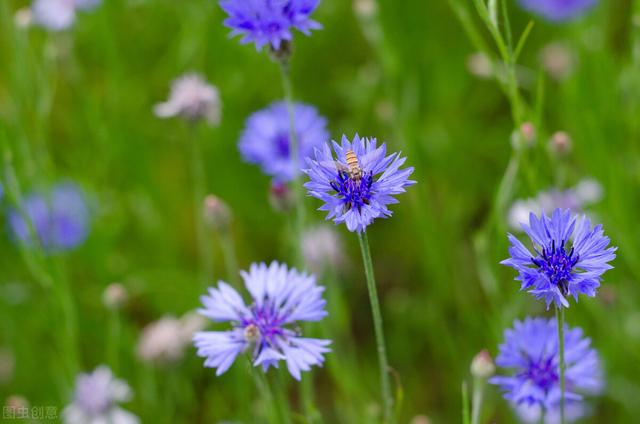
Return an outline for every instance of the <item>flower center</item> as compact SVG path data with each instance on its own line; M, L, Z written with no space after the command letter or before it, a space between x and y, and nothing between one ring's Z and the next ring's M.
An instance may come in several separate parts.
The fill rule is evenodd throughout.
M372 194L371 188L373 183L373 176L371 172L365 174L360 178L351 178L347 172L343 171L339 171L336 179L330 183L331 187L335 190L337 194L344 202L346 210L349 210L356 207L359 212L364 205L368 205Z
M556 367L553 360L555 358L552 356L536 361L530 360L530 361L526 370L522 372L521 377L531 380L535 384L542 389L546 391L550 390L554 385L558 383L559 379Z
M287 160L290 156L289 134L279 134L276 138L275 143L276 149L279 155Z
M544 273L549 279L552 284L559 286L565 294L567 290L567 282L572 278L572 271L579 259L579 255L574 256L574 250L573 246L567 253L565 246L566 242L563 240L560 246L556 248L555 241L553 241L550 248L547 247L543 248L541 253L536 250L538 257L532 258L532 262L538 267L540 272Z
M267 344L274 345L278 336L284 335L284 329L282 326L284 319L278 314L278 310L275 306L272 301L266 300L261 307L254 305L251 307L252 317L240 323L244 329L244 336L246 341L251 343L256 342L262 345Z

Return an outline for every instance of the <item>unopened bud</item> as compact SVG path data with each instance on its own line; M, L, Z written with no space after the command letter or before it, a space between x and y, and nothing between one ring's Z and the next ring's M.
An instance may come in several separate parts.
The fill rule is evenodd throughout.
M431 424L431 421L429 417L425 415L418 415L416 416L411 419L410 424Z
M486 54L479 52L468 55L466 64L468 71L474 76L484 79L488 79L493 77L494 73L493 69L493 65L490 58Z
M17 10L14 16L14 22L17 27L21 29L29 28L33 22L33 15L31 9L27 7L25 7Z
M8 382L12 379L14 371L15 365L15 360L13 355L11 351L5 348L0 348L0 385Z
M115 310L121 308L126 302L128 298L128 293L125 287L119 283L115 282L108 285L105 289L103 293L103 303L108 309Z
M232 216L231 211L227 204L215 195L210 194L205 197L204 204L204 214L206 223L217 230L224 230L228 228L231 222Z
M359 17L366 18L370 18L374 16L377 11L377 3L373 0L355 0L354 5L354 10Z
M575 67L575 58L573 53L568 46L561 43L551 43L543 48L541 55L541 60L545 69L553 79L560 81L564 80L571 75Z
M536 130L534 124L531 122L527 121L522 124L520 128L520 131L525 141L528 145L532 145L535 141L536 135Z
M549 147L553 153L563 156L567 154L571 151L572 146L572 142L571 138L568 133L562 131L558 131L551 136Z
M273 209L279 212L288 212L292 210L294 206L294 194L290 188L286 183L273 182L270 188L269 196L269 200L271 205Z
M5 405L4 409L8 412L15 414L20 413L29 407L29 403L25 397L18 395L13 395L6 398Z
M473 358L470 369L472 376L476 378L486 379L492 376L495 372L495 366L492 358L487 350L482 350Z
M529 148L535 145L536 137L536 128L532 122L527 121L521 124L519 128L513 132L511 137L512 145L514 149Z

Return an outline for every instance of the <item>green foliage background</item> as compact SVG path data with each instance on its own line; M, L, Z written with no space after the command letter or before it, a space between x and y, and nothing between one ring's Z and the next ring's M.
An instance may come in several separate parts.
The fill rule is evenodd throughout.
M90 239L83 247L57 260L65 267L79 316L82 370L107 362L113 318L101 303L102 290L113 280L124 283L132 297L120 314L121 331L116 345L118 364L108 364L133 387L136 396L126 407L150 423L263 422L264 404L242 359L220 379L189 349L181 363L160 367L142 363L135 357L135 343L144 325L167 314L178 316L197 307L205 287L199 282L189 157L192 142L202 143L208 190L228 202L234 215L232 231L241 269L256 261L290 260L287 241L291 216L273 211L268 202L269 179L241 160L235 145L247 115L283 96L278 67L265 55L228 38L221 11L212 0L109 0L92 13L81 13L73 30L53 35L38 28L18 29L13 14L25 1L0 1L0 129L4 179L12 166L23 192L65 178L76 180L91 194L95 213ZM509 102L494 79L479 79L469 74L465 61L475 50L453 9L462 6L487 45L494 45L470 1L379 0L376 17L359 18L350 0L324 0L314 17L325 27L308 37L296 34L292 69L295 98L316 106L328 119L332 138L358 133L388 142L390 149L404 151L418 184L402 195L391 219L377 221L369 232L383 308L390 361L403 393L400 423L424 413L436 423L456 423L461 417L460 387L475 353L486 347L495 355L504 328L525 315L551 316L544 306L519 290L512 271L497 264L507 253L503 210L495 210L498 189L512 152L510 139L514 128ZM593 401L594 416L585 422L633 422L640 414L640 322L638 277L640 273L640 194L640 16L631 1L603 2L582 20L555 26L537 20L519 60L526 119L537 122L537 144L524 152L509 199L532 196L558 182L568 187L587 175L603 183L605 198L592 209L620 251L597 299L583 299L567 311L568 324L582 326L601 355L607 378L606 393ZM327 287L331 316L308 330L335 340L326 366L303 376L313 381L317 409L324 422L375 422L378 409L377 365L369 306L356 236L337 226L346 244L345 268L319 277ZM0 343L16 355L15 376L0 388L0 398L22 393L35 405L63 405L69 400L71 381L59 372L65 354L56 347L63 331L53 289L40 286L4 227L0 239ZM170 81L189 69L200 72L221 90L224 116L220 128L199 127L195 133L178 120L157 120L152 106L166 97ZM575 73L560 83L546 76L538 60L542 46L558 41L570 46L577 58ZM489 387L482 422L511 422L515 419L495 388ZM570 132L574 149L565 159L552 158L547 149L547 137L558 129ZM305 423L297 384L282 374L296 418ZM531 18L509 3L513 36L519 36ZM218 241L214 236L214 280L226 277ZM323 220L316 201L309 198L307 214L314 223Z

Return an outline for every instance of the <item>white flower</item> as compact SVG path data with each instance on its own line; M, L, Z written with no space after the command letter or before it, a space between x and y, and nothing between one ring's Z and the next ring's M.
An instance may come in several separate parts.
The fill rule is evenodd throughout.
M116 379L109 368L105 366L99 366L91 373L84 373L77 376L74 398L73 402L63 410L62 417L65 424L101 424L105 423L116 424L137 424L141 421L133 414L118 407L116 403L127 401L131 398L131 390L124 380Z
M312 272L319 273L328 268L335 268L341 265L344 250L342 242L337 232L328 226L318 226L305 231L302 237L302 252L306 262Z
M32 6L33 20L40 25L53 31L61 31L67 29L75 22L76 14L76 10L89 10L94 8L100 4L101 0L35 0Z
M211 126L216 126L220 123L221 115L221 103L218 90L215 86L208 84L199 74L188 73L173 81L168 101L157 104L154 108L154 113L161 118L169 118L179 116L191 121L205 119Z
M533 213L537 215L544 211L552 211L558 208L565 209L569 209L575 213L582 212L585 207L598 202L602 197L603 189L599 182L593 179L582 179L575 187L562 191L554 189L547 191L540 192L533 198L516 200L512 205L508 213L508 223L511 228L516 231L522 231L521 224L529 222L529 214Z
M170 316L166 316L157 321L150 324L145 327L139 339L137 347L137 354L140 359L149 362L174 362L182 359L186 346L190 345L194 333L203 329L206 324L206 319L195 313L191 312L179 319Z

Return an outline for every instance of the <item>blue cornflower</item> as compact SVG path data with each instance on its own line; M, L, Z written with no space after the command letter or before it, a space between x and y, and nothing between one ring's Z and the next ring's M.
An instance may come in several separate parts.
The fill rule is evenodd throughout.
M404 192L406 187L416 183L407 179L413 171L413 167L400 170L406 159L396 153L386 156L386 143L377 148L376 139L361 138L356 134L352 143L343 135L341 146L333 140L333 149L336 155L335 160L329 145L325 143L322 149L315 149L315 159L307 158L309 169L304 170L311 180L304 185L310 195L325 202L318 210L329 211L327 219L333 219L336 224L345 223L350 231L361 232L377 218L386 218L392 215L387 205L399 202L392 196Z
M193 338L199 356L206 358L204 366L217 368L216 375L221 375L228 369L240 353L249 351L254 365L262 367L263 371L267 371L270 366L278 367L279 361L284 360L290 373L295 379L300 380L302 371L309 371L312 365L321 366L324 360L323 354L329 351L329 340L302 337L296 323L300 321L318 321L327 315L322 294L324 287L316 285L315 276L299 272L295 269L290 269L284 264L273 262L268 266L263 263L251 265L249 272L241 272L245 285L251 296L252 302L248 307L237 292L225 282L219 282L218 288L209 288L209 294L201 298L204 308L198 312L216 322L230 322L233 328L228 331L209 331L196 333Z
M597 4L598 0L519 0L520 4L524 9L539 15L550 21L563 21L578 17L589 9Z
M272 177L278 182L284 182L291 181L300 174L300 169L294 170L294 164L291 158L289 133L290 129L288 110L285 102L275 102L266 108L254 113L248 118L239 143L239 149L244 159L248 162L260 165L264 173ZM297 102L294 106L294 118L297 138L299 163L312 154L315 148L320 146L329 139L329 134L326 128L327 122L317 111L314 107Z
M44 249L49 252L63 251L72 249L84 242L88 235L90 227L90 213L84 194L78 186L70 182L66 182L55 185L50 191L33 193L24 198L20 210L10 209L8 216L8 222L10 230L14 238L28 245L33 245L31 236L33 231ZM30 223L24 220L25 214Z
M528 225L523 224L523 229L533 242L533 254L512 234L508 235L511 244L509 251L511 257L500 262L517 270L519 274L516 280L522 283L521 290L527 290L538 299L544 299L548 307L552 302L558 307L569 307L567 296L572 295L577 302L579 293L593 298L596 294L596 289L600 286L601 276L605 271L613 267L607 263L615 258L616 247L608 247L610 240L603 233L602 224L591 228L591 221L584 216L576 219L569 210L556 209L550 218L543 213L539 218L531 212Z
M557 324L554 319L536 318L529 318L522 321L515 321L513 327L504 332L504 341L499 347L499 354L495 361L498 366L513 370L509 376L495 376L488 381L497 385L504 391L504 396L514 407L523 420L527 422L539 422L541 411L545 410L545 423L559 423L561 393L559 374L559 354L557 332ZM565 326L564 335L565 357L565 401L567 418L572 420L584 415L587 409L583 402L583 395L596 395L602 390L603 380L599 359L595 350L590 347L591 340L584 337L582 329Z
M321 0L220 0L220 6L229 16L224 22L225 26L232 28L231 36L242 35L241 44L254 42L257 50L261 50L265 45L269 45L275 50L279 50L283 42L288 42L292 40L292 27L309 36L310 30L322 28L320 24L309 18L319 4Z

